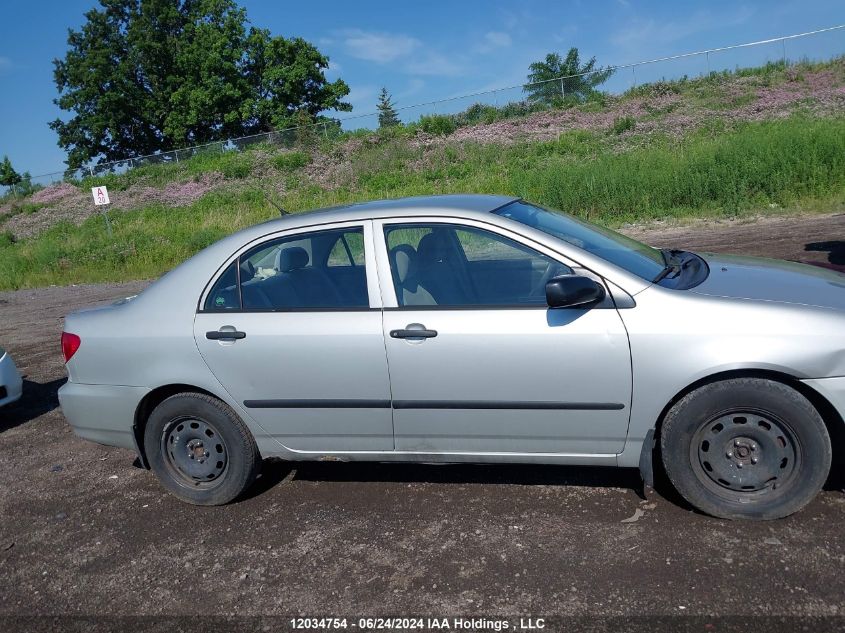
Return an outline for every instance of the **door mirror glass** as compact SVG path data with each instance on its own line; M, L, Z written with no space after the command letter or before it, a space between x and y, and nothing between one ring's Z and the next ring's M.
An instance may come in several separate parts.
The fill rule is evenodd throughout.
M587 277L573 274L558 275L550 280L545 285L547 304L553 308L564 308L568 307L581 308L596 304L605 298L606 294L604 287L597 282Z

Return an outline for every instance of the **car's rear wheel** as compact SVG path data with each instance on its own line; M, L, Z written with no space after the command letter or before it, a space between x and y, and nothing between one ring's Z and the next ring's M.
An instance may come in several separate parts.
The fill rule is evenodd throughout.
M154 409L147 422L144 437L145 451L153 471L163 486L180 499L196 505L220 505L230 502L246 491L256 478L260 463L260 457L252 435L235 413L224 403L208 395L188 392L177 394L166 399Z
M668 477L677 490L691 505L713 516L731 519L773 519L785 517L799 510L812 500L824 484L830 469L832 454L830 439L823 420L810 401L797 391L782 383L760 378L739 378L707 384L689 393L669 410L661 428L661 455Z

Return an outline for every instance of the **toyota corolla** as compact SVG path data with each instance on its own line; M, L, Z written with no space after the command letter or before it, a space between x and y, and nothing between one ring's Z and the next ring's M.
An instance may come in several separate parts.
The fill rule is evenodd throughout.
M653 454L660 457L672 484L692 506L717 517L763 519L787 516L809 503L826 481L845 409L845 277L841 273L786 262L651 248L616 233L516 198L466 195L381 201L283 217L236 233L207 248L135 296L111 306L70 314L62 338L69 380L58 392L63 412L80 437L134 450L170 492L190 503L210 505L232 502L253 483L263 458L393 461L604 465L639 468L650 481Z

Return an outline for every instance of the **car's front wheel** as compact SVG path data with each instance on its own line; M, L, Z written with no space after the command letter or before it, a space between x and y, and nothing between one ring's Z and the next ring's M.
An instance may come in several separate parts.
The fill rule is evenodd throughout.
M198 505L223 505L240 496L255 481L260 463L260 457L254 440L249 430L231 409L221 401L204 394L188 392L174 395L161 402L150 415L144 433L145 451L152 469L162 485L181 500Z
M760 378L739 378L707 384L687 394L670 409L663 422L660 441L662 458L669 479L678 491L691 505L713 516L731 519L773 519L785 517L803 508L821 489L829 473L832 456L831 442L823 420L811 402L797 391L782 383Z

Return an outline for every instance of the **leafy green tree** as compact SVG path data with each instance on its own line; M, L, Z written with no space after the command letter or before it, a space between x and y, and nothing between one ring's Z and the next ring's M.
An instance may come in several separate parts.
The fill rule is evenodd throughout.
M544 60L532 63L529 67L529 72L524 90L528 93L528 101L550 105L560 103L564 98L583 101L596 91L596 87L605 82L613 73L613 68L595 68L596 60L594 56L582 66L578 49L573 46L564 59L557 53L549 53Z
M54 78L59 94L55 104L74 115L67 120L57 119L49 124L59 135L59 145L68 152L67 165L74 169L92 160L111 161L292 126L302 111L313 121L325 110L349 111L352 106L342 100L350 90L341 79L329 83L324 75L329 61L315 46L300 38L273 37L268 30L249 27L245 11L232 0L100 0L100 7L87 11L82 29L69 31L66 57L54 60Z
M16 186L23 181L22 176L15 171L8 156L5 156L0 164L0 185L2 185L10 188L16 192Z
M379 128L386 128L395 126L400 124L401 122L395 109L391 96L384 86L380 93L377 106L379 112L378 116Z

